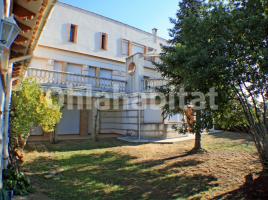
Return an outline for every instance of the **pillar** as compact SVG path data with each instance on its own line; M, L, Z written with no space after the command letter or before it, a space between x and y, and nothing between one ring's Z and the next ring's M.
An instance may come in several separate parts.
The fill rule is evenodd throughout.
M89 125L88 127L89 115L89 111L87 110L81 110L80 113L80 136L88 136L88 129Z
M91 103L92 103L90 114L90 129L91 137L93 141L98 141L98 137L99 129L100 125L98 124L100 123L99 116L99 112L97 106L98 101L96 97L92 97Z

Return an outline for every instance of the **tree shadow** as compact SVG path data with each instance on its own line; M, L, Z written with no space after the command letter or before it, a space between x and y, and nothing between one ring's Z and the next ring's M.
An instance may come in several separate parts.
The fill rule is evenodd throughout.
M193 159L188 159L190 160L178 161L173 163L167 166L163 169L161 170L169 170L178 168L189 167L196 166L203 163L204 161L197 160Z
M101 142L94 142L91 140L83 140L65 141L61 141L56 144L52 144L48 142L34 142L28 143L25 150L29 152L31 151L44 152L58 152L79 151L87 150L102 149L115 147L130 146L137 146L142 144L133 144L118 140L115 138L106 138L101 140Z
M238 140L244 140L251 143L252 139L251 135L247 133L231 132L220 132L222 133L212 134L208 134L211 136L218 139L223 139Z
M268 182L268 176L266 175L260 174L260 176L254 180L252 182L248 183L247 182L239 188L235 190L220 195L213 198L212 200L216 200L220 199L227 200L239 199L254 200L267 200L268 198L268 186L267 188Z
M60 200L68 200L73 198L78 199L166 199L188 198L193 195L206 191L218 185L214 183L218 179L209 175L197 174L193 175L170 172L169 168L175 168L179 170L181 167L196 166L202 162L193 159L177 162L160 170L156 170L151 167L153 166L150 162L138 163L131 162L138 158L111 152L110 152L106 152L101 154L77 154L69 157L57 159L47 158L40 158L26 165L25 168L30 169L32 173L30 178L37 181L40 187L45 188L50 198ZM49 171L54 166L59 166L65 170L51 179L45 179L42 174Z
M193 155L193 156L195 155L199 155L194 153L190 150L188 151L183 153L177 156L174 156L161 159L155 160L151 160L143 162L141 163L144 165L148 167L153 167L159 165L163 165L165 162L170 161L176 160L178 159L187 157ZM193 160L191 161L195 164L192 165L197 165L203 163L195 160ZM188 160L189 165L190 163L190 161L192 160ZM186 166L187 161L185 161L186 163L185 162Z

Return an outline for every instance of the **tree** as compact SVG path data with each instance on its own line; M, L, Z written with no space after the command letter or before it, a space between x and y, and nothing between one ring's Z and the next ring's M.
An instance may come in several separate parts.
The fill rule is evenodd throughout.
M12 100L11 115L11 129L9 149L9 167L5 174L6 181L5 185L8 189L15 190L15 193L19 194L23 194L27 193L30 185L28 180L21 171L20 168L21 163L23 163L24 159L23 149L29 136L32 129L38 126L41 126L45 132L53 132L57 123L60 121L62 114L60 110L61 108L59 104L55 98L49 93L44 93L38 84L34 80L28 79L23 82L21 88L17 91L13 92Z
M187 112L188 107L191 106L196 114L196 120L191 124L187 123L194 134L195 132L195 145L192 152L198 152L202 151L201 140L201 133L203 129L207 128L208 123L212 121L212 119L208 117L211 109L208 107L202 110L197 110L196 108L208 103L207 98L205 101L195 105L190 105L195 97L190 94L182 94L188 99L185 103L189 105L185 107L180 99L182 87L184 91L199 92L208 93L211 86L208 84L203 84L203 80L195 79L194 69L198 67L200 63L204 62L202 51L198 53L196 48L186 48L198 42L194 40L201 40L201 36L206 33L200 31L200 26L203 16L203 0L184 0L179 3L179 9L176 16L176 19L171 19L171 21L174 25L174 28L170 30L171 39L168 46L163 46L163 54L161 54L162 63L156 63L157 67L164 77L166 77L169 82L165 87L160 88L160 91L166 95L167 98L170 102L169 96L173 94L180 94L175 96L173 100L175 105L173 108L168 104L164 106L164 112L173 114L180 112L184 113ZM194 54L195 56L190 59L187 55ZM192 67L188 70L189 62L191 63Z
M211 87L215 87L219 95L216 102L221 109L233 100L237 100L243 109L243 113L247 120L265 172L268 170L268 127L267 116L268 84L268 23L267 10L268 2L263 0L251 0L221 1L214 0L209 3L202 3L199 15L190 15L178 20L180 23L175 24L171 41L169 46L164 47L164 52L161 56L162 63L158 67L162 74L170 80L170 85L177 87L183 85L190 89L205 92Z
M31 129L41 125L43 131L49 133L54 131L56 124L58 124L60 120L62 115L61 110L60 112L61 107L57 101L51 93L44 93L38 84L34 81L30 79L26 79L22 84L21 89L13 93L12 101L11 116L11 128L12 136L16 138L21 137L26 140L29 136Z
M218 111L214 113L213 118L214 116L214 122L217 128L225 130L234 131L249 132L249 125L247 120L244 114L243 108L240 103L237 99L233 99L231 100L220 108L219 109Z

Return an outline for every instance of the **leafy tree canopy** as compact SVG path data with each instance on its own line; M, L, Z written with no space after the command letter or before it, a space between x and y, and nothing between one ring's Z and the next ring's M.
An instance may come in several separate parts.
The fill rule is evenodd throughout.
M13 93L11 119L11 126L12 134L17 136L21 135L25 138L29 137L30 130L38 126L41 126L45 132L52 132L57 124L60 120L62 115L60 110L61 108L57 101L49 94L45 94L37 83L30 79L26 79L22 84L21 89Z
M225 1L215 0L211 1L191 0L183 0L180 4L180 10L178 11L176 19L171 20L175 27L171 31L171 39L168 46L163 47L164 52L161 56L162 63L157 67L170 82L164 93L168 94L176 92L182 87L189 91L198 91L207 93L211 87L215 87L220 96L217 99L217 103L222 111L225 106L233 100L239 101L251 130L257 148L261 159L264 165L268 168L268 143L267 106L268 74L268 18L267 16L268 0L241 0Z

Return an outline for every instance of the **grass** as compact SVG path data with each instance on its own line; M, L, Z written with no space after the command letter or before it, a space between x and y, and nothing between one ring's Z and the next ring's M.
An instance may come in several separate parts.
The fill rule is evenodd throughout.
M244 184L244 177L251 172L257 173L261 171L261 166L258 160L255 147L246 135L235 133L225 133L216 135L208 135L203 137L203 143L208 153L197 155L189 155L185 154L193 147L193 140L175 144L148 144L134 145L127 143L121 142L115 139L104 139L98 143L94 143L90 141L82 141L62 142L55 145L40 143L30 144L27 149L24 168L30 177L36 189L36 195L32 199L40 199L37 195L42 195L43 199L60 200L66 200L73 199L77 200L120 199L208 199L225 196L223 194L237 189ZM59 173L50 179L45 179L46 174L54 171L59 171Z

